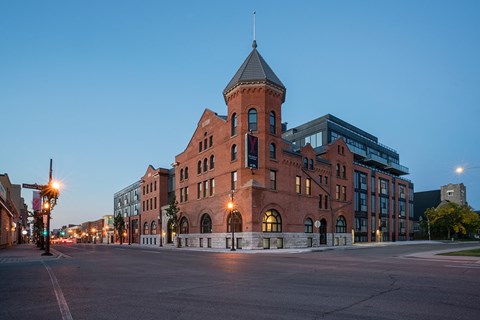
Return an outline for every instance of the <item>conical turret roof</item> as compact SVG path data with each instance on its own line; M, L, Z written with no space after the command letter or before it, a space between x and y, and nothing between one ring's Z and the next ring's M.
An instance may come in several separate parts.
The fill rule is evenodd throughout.
M252 44L253 49L226 87L223 92L225 96L231 89L232 89L238 85L244 83L248 83L263 82L272 84L286 91L286 88L257 50L257 45L255 39Z

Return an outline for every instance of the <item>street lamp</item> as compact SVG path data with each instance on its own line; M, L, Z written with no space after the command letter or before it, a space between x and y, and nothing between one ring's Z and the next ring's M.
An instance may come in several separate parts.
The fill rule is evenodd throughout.
M234 195L234 191L232 190L230 194L231 201L229 202L227 206L230 211L231 225L232 238L231 247L231 251L236 251L235 246L235 234L234 236L235 228L234 209L234 205L233 201Z

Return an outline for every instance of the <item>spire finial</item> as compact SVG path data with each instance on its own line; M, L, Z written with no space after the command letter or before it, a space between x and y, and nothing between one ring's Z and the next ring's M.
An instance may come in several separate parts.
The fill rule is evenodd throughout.
M254 11L253 14L253 41L252 46L255 50L257 48L256 39L256 11Z

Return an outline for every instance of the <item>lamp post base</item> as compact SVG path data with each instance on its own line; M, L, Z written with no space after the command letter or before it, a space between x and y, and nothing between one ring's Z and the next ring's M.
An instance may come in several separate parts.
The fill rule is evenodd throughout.
M46 253L42 253L41 256L52 256L53 254L49 252L44 252Z

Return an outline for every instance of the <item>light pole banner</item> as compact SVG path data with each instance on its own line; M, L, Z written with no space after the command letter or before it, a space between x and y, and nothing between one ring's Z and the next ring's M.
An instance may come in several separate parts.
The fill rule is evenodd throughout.
M35 190L33 191L32 206L34 211L39 211L42 209L41 206L41 199L40 192L39 190Z
M258 169L258 137L254 136L250 134L246 134L246 167L249 168L254 169Z

